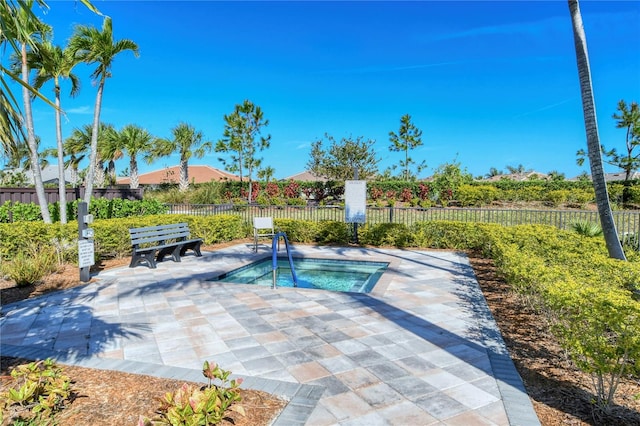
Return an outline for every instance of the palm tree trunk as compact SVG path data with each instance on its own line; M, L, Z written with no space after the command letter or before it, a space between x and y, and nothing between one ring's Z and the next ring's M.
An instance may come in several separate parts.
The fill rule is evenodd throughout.
M85 189L84 200L87 204L87 208L89 208L90 203L93 191L94 181L96 174L97 151L100 116L101 103L105 80L103 75L98 87L94 109L94 117L91 140L90 149L89 168L85 182Z
M135 157L136 156L131 156L129 170L130 168L130 189L137 189L139 186L138 170L137 161Z
M57 77L54 81L55 85L55 99L56 109L55 113L56 125L57 152L58 162L58 178L59 200L60 222L62 224L67 224L66 187L65 174L63 141L61 127L60 100L60 87Z
M180 161L180 169L179 186L179 190L183 192L187 190L189 185L188 174L188 160L187 160L183 158Z
M38 151L35 135L32 112L31 103L30 92L27 88L23 86L22 91L25 110L25 115L27 131L27 141L30 156L35 188L43 221L48 224L52 223L48 208L41 172L39 159L37 149ZM22 71L22 79L25 84L29 84L29 72L27 58L27 48L24 42L21 47Z
M601 149L596 118L596 114L588 55L586 37L579 7L578 0L568 0L572 20L577 62L581 91L588 150L592 179L594 187L598 211L609 256L616 259L626 260L617 232L609 200L603 168Z

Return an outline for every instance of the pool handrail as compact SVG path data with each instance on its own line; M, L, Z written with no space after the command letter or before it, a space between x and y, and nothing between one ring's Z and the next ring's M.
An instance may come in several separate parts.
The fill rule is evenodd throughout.
M284 238L285 246L291 270L293 281L293 286L297 288L297 276L294 268L293 261L288 240L286 233L282 232L277 232L274 236L272 242L272 250L273 284L272 288L276 290L277 272L278 265L277 262L277 255L276 244L279 244L279 238L282 237Z

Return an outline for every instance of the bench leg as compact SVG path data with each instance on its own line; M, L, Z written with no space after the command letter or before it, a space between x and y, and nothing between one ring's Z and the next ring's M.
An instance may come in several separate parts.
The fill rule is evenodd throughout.
M170 247L165 248L160 251L157 256L156 261L159 262L163 261L164 257L168 255L170 255L172 259L176 262L181 262L180 252L181 252L182 245L178 244L178 245Z
M193 250L197 258L202 256L201 251L201 247L202 241L198 241L196 242L192 242L188 244L185 244L180 251L181 256L185 255L186 251L189 250Z
M141 262L146 261L149 268L154 269L156 268L155 255L155 250L150 251L143 253L138 253L134 252L132 255L132 259L129 267L132 268L136 266Z

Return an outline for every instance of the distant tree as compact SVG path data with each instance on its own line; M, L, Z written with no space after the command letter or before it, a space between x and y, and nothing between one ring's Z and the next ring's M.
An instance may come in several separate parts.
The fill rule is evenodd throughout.
M107 162L107 166L104 168L105 182L106 186L115 185L116 179L115 161L121 159L123 156L123 147L118 130L114 126L110 126L99 139L98 142L99 157L105 162Z
M595 106L587 47L586 37L578 0L567 0L571 17L575 45L576 59L580 85L587 143L587 147L597 206L606 245L610 257L622 260L626 259L617 231L611 208L604 174L601 147L598 131Z
M560 172L556 170L553 170L548 173L548 176L551 181L564 181L565 179L565 174Z
M268 166L261 169L257 172L257 177L260 179L264 180L265 182L269 182L273 177L275 173L275 171L273 167Z
M354 141L353 137L345 138L338 142L332 136L325 133L325 137L331 146L325 151L322 138L312 143L310 158L307 164L307 170L318 176L322 176L330 180L345 180L354 179L355 173L357 169L358 179L365 180L375 177L378 171L377 166L379 160L375 155L375 151L373 147L375 141L370 139L366 140L362 137L357 137Z
M526 171L525 167L521 164L517 165L519 166L513 166L507 165L506 168L511 174L524 174Z
M452 162L440 165L435 171L432 177L433 186L441 201L449 201L454 196L461 185L471 183L473 179L472 175L467 170L462 168L460 163L454 159Z
M611 116L616 121L616 128L625 129L625 153L619 153L616 148L608 150L602 144L601 147L604 162L625 171L623 198L624 203L630 198L630 184L631 178L634 172L640 169L640 153L634 153L634 151L640 144L640 108L636 102L631 102L628 106L624 100L618 101L617 111ZM577 151L577 164L581 166L583 165L587 154L583 148Z
M163 139L157 141L157 146L154 158L161 156L167 156L174 152L178 153L180 157L180 165L179 188L180 192L185 192L189 186L188 163L193 155L197 158L201 158L212 149L212 142L204 140L204 136L202 132L197 130L192 125L182 122L172 129L173 139L169 140Z
M225 124L223 138L216 143L215 152L226 153L230 154L230 161L223 158L218 159L225 165L226 170L232 172L238 172L242 183L244 176L245 169L249 180L249 187L248 198L252 200L252 181L253 171L259 168L262 160L256 156L258 151L262 151L270 146L270 135L261 136L262 128L269 126L269 120L264 119L262 109L249 100L245 100L242 104L237 104L231 114L224 116Z
M501 171L494 167L492 167L488 170L490 171L485 175L485 178L490 178L502 175L505 174Z
M425 160L417 164L409 155L409 151L413 150L423 144L421 139L422 131L415 126L411 121L411 116L407 114L401 117L401 122L398 134L392 131L389 134L391 144L389 149L393 152L404 152L405 159L400 161L399 165L402 170L402 176L404 180L409 180L414 179L426 166ZM410 169L412 165L416 165L416 172L412 173Z
M113 36L112 19L106 16L103 22L102 31L90 26L79 25L75 27L74 32L69 42L69 48L75 59L89 64L96 63L97 67L90 76L98 81L98 86L95 103L91 143L90 148L89 168L87 176L84 201L89 204L91 199L94 181L94 177L97 167L98 143L101 105L106 79L112 76L111 69L116 55L128 50L132 51L137 58L138 54L138 45L129 39L114 40Z
M73 130L71 135L64 141L64 148L65 154L70 157L65 161L64 166L65 168L69 168L71 174L70 179L73 187L77 187L80 183L80 176L79 165L84 159L90 145L91 135L91 125L87 125L82 129L77 128Z
M129 158L129 165L126 175L122 171L121 176L127 176L130 178L130 189L136 189L139 187L138 166L138 156L142 156L145 162L150 163L153 157L152 152L153 147L157 138L153 136L146 130L136 125L131 124L126 126L117 134L120 139L120 145Z

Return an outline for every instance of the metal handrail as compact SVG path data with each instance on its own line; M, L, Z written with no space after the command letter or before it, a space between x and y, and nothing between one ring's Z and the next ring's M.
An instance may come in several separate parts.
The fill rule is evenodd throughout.
M289 261L292 274L293 282L294 287L297 287L297 276L294 268L293 261L288 240L285 232L279 232L274 235L272 242L272 268L273 283L272 288L275 289L277 288L276 281L277 283L277 271L278 267L277 260L277 253L276 246L279 242L279 238L282 237L284 238L285 246Z

